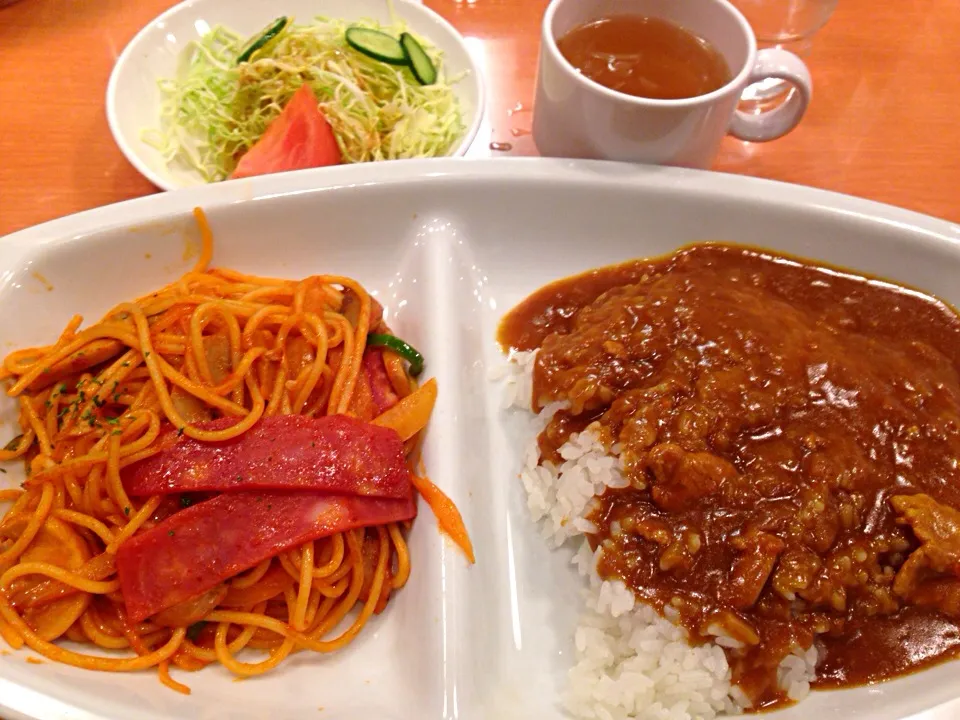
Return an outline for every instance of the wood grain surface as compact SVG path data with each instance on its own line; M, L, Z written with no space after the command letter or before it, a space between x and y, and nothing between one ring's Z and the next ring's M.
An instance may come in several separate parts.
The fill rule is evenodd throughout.
M821 187L886 202L960 222L960 125L955 116L960 97L960 3L943 0L840 0L838 11L817 37L808 60L815 82L814 101L802 125L789 136L768 144L751 144L727 138L714 169ZM138 29L174 2L167 0L23 0L0 11L0 235L69 213L156 192L126 161L112 140L104 114L105 86L115 59ZM428 4L459 28L484 63L489 93L487 122L470 155L536 155L529 133L541 17L547 0L426 0Z

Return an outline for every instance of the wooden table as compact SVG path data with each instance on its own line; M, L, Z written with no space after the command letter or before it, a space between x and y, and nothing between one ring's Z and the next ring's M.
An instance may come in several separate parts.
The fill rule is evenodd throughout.
M960 97L960 3L943 0L841 0L835 16L818 35L809 62L816 86L813 104L801 127L786 138L767 144L749 144L727 138L715 169L817 186L887 202L960 222L960 125L955 116ZM113 142L104 116L103 101L108 76L117 55L140 27L171 4L171 0L24 0L0 12L0 234L73 212L157 191L125 161ZM426 0L465 34L484 62L489 88L488 124L473 153L527 155L537 153L529 136L540 19L547 0ZM511 145L507 152L489 150L490 143Z

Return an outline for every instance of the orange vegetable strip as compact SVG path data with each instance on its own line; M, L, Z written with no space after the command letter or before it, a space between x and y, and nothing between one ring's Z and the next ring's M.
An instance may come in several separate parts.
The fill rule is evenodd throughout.
M415 487L430 507L438 522L440 529L451 538L464 553L471 564L475 563L475 557L473 547L461 515L453 501L426 477L422 477L412 473L411 478Z
M425 384L374 419L373 424L394 429L400 436L405 441L412 437L426 426L436 401L437 393L437 384L435 379L431 378Z

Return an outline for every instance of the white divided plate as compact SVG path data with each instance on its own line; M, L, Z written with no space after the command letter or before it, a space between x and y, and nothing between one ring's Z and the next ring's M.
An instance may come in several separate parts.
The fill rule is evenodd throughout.
M460 505L478 553L473 568L438 533L429 512L422 511L410 538L414 569L409 584L345 651L324 657L304 652L266 676L237 683L217 667L178 677L194 687L188 698L161 687L154 672L120 676L82 671L48 662L27 664L28 651L0 655L0 713L4 718L169 720L176 718L250 720L331 718L544 720L563 717L557 702L571 655L579 583L563 552L549 552L529 519L519 481L520 449L487 374L502 359L493 338L500 316L527 293L551 280L598 265L665 252L695 240L724 240L755 244L894 278L960 303L960 228L943 221L840 195L740 177L641 166L544 160L435 160L290 173L146 198L69 217L0 240L0 344L3 350L51 340L75 311L92 319L122 299L135 297L175 278L188 267L183 248L195 234L189 210L196 204L207 209L216 238L215 263L251 272L294 277L323 272L349 273L378 293L396 330L423 351L441 390L424 458L431 475ZM956 662L891 682L861 689L814 693L798 706L765 716L773 720L891 720L915 716L935 720L960 717ZM13 433L12 403L2 404L5 434ZM0 482L18 483L12 472Z
M370 19L386 24L395 17L443 52L442 72L449 77L465 74L453 87L463 110L465 133L459 145L451 149L449 156L461 156L466 153L480 128L484 107L484 84L480 68L470 52L466 39L442 17L416 0L283 0L279 4L259 0L186 0L163 13L145 26L130 42L117 60L109 81L106 96L107 119L116 143L133 166L149 180L164 191L204 184L201 175L187 168L168 167L161 154L140 138L144 129L159 128L161 96L157 83L158 79L175 77L185 48L220 23L244 35L253 35L281 14L291 17L298 22L307 22L319 15L351 21Z

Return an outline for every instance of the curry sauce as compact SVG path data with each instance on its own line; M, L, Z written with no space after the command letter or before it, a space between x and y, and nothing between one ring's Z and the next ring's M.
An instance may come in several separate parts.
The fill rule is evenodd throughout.
M534 293L504 318L498 338L505 347L539 350L534 369L534 408L559 400L568 403L539 436L542 461L551 461L570 434L590 427L610 449L616 447L629 487L605 492L591 518L599 529L590 542L605 549L597 569L603 578L624 580L640 598L685 625L694 643L723 637L734 680L758 709L785 703L776 670L786 654L817 644L817 687L840 687L878 681L924 667L960 653L960 378L960 319L951 307L932 297L882 280L745 247L706 244L688 247L668 257L605 268L554 283Z

